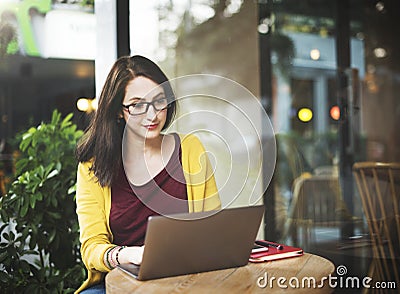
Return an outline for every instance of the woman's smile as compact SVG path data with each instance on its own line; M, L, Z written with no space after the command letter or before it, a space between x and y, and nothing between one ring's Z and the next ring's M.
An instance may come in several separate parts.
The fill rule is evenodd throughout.
M167 113L167 109L158 110L159 104L153 104L157 103L165 97L162 87L153 81L143 76L139 76L128 82L125 91L125 96L123 101L123 105L141 105L137 107L148 105L142 110L145 112L134 115L130 115L128 110L123 112L125 119L130 127L130 131L138 138L154 139L160 136L166 121Z
M160 125L157 123L153 123L149 124L143 125L146 129L150 131L153 130L158 129L156 128Z

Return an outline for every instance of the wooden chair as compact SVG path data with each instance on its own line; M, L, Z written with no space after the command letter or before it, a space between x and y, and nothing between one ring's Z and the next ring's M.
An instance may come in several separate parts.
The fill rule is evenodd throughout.
M363 208L366 218L373 248L373 258L369 274L377 281L393 281L400 282L400 252L400 215L399 211L400 199L400 163L357 162L353 166L353 171L362 202Z
M362 222L350 214L342 198L340 190L339 179L337 175L318 175L304 174L293 181L293 197L289 209L288 218L286 223L284 237L292 239L293 244L307 248L316 238L314 229L323 227L338 228L345 221Z

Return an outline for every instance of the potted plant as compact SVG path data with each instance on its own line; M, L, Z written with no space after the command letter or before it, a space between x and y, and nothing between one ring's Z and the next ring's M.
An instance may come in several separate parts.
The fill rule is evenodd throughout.
M16 178L12 183L7 194L0 199L0 211L2 224L0 228L0 285L3 293L20 293L24 292L43 293L69 293L78 287L85 275L84 267L80 259L79 228L75 208L75 202L74 198L77 162L74 153L76 143L82 134L71 121L72 113L62 119L61 115L57 110L52 113L51 123L42 123L36 128L31 128L23 134L19 147L20 155L16 162Z

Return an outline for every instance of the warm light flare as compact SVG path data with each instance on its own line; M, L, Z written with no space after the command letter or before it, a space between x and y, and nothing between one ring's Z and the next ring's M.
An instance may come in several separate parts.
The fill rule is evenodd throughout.
M79 99L78 100L76 104L78 109L79 110L85 112L89 110L89 100L85 98L81 98Z
M330 110L330 114L331 118L337 121L338 119L339 121L340 115L340 108L336 105L334 106L332 106Z
M307 122L311 121L312 117L313 117L313 113L311 109L307 108L301 108L298 112L298 116L299 120L303 122Z
M98 107L98 103L97 99L94 99L86 98L83 97L78 99L76 105L78 110L82 111L83 112L87 112L96 111Z
M98 106L98 101L95 97L95 99L91 100L91 108L95 111L97 110Z
M320 56L320 51L317 49L312 49L310 52L310 56L312 60L319 60L321 55Z

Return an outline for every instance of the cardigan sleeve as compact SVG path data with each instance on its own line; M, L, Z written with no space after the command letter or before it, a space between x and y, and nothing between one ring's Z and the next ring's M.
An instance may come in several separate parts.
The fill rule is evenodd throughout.
M214 175L214 171L206 152L206 151L200 140L194 135L181 136L182 156L182 164L187 186L188 193L189 211L194 212L216 210L221 208L221 203Z
M76 194L77 212L80 230L81 254L83 262L89 271L108 272L109 268L104 263L104 255L107 249L111 247L112 235L108 227L108 216L106 207L107 195L109 188L103 188L97 182L93 174L89 170L90 162L86 163L79 163L77 174L77 187Z

